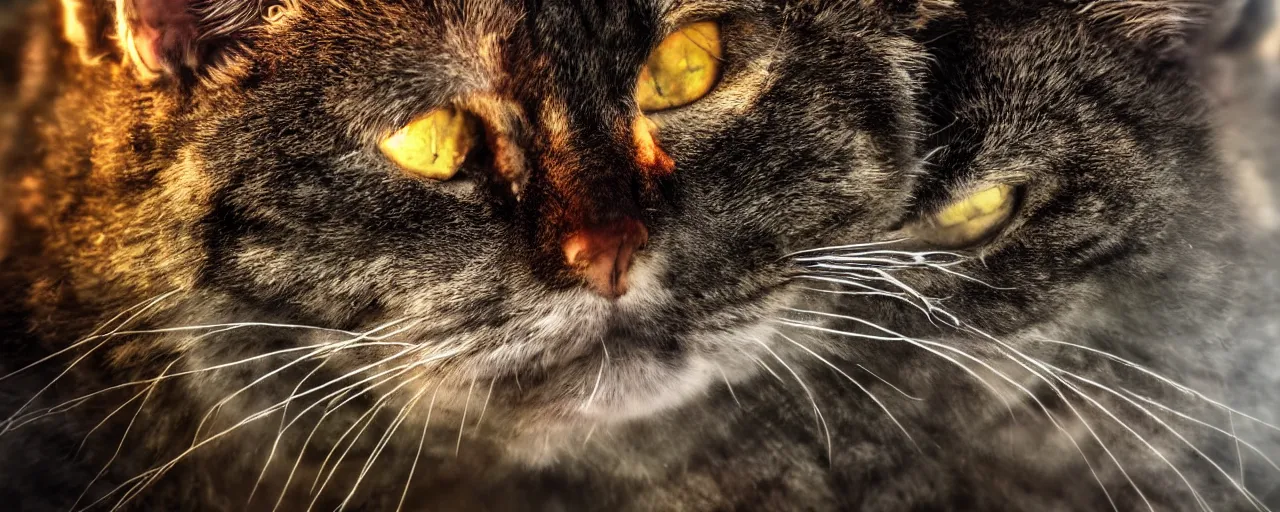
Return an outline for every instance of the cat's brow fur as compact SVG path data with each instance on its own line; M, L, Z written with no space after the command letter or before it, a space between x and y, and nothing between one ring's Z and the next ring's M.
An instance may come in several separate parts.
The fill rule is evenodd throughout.
M1280 459L1273 394L1274 334L1269 334L1272 239L1257 225L1228 125L1214 113L1226 88L1205 87L1197 37L1216 12L1203 2L1076 2L1049 0L631 1L606 4L566 0L192 2L201 37L180 65L146 76L127 57L111 0L35 4L3 34L17 48L0 61L4 98L0 223L0 498L34 512L91 506L143 510L477 510L1139 510L1252 509L1253 500L1276 507L1279 472L1256 455ZM686 107L655 114L661 147L677 164L670 177L641 177L629 155L637 71L656 44L686 22L718 19L725 42L724 75L712 94ZM511 145L478 151L450 182L429 182L402 173L376 150L382 136L444 103L468 109ZM630 293L615 301L590 294L558 258L561 233L608 214L634 216L649 226L650 244L636 257ZM981 244L942 254L903 236L945 206L992 182L1016 185L1017 213Z

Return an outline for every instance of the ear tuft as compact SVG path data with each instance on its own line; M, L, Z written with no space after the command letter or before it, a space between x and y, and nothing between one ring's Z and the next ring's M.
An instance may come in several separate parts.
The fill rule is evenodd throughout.
M126 58L144 80L153 80L162 76L178 75L186 71L199 71L222 52L242 42L245 35L263 23L265 10L288 2L261 0L116 0L116 33Z
M1092 0L1078 9L1092 22L1111 27L1121 35L1144 47L1163 52L1180 49L1185 46L1192 35L1213 17L1215 3L1211 0Z
M934 21L962 14L958 4L960 0L862 0L864 5L880 9L892 16L896 25L903 28L922 29Z
M920 0L915 10L915 20L912 27L919 28L923 28L933 21L955 15L959 12L956 0Z
M188 0L117 0L117 25L121 43L126 56L144 78L152 78L164 74L176 74L182 67L194 67L197 60L196 49L198 38L197 20L194 13L189 10Z

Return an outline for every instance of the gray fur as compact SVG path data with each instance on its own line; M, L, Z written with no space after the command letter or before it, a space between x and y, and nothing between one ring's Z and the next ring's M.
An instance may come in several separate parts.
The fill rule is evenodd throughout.
M1233 433L1274 460L1280 459L1275 400L1274 261L1265 259L1274 241L1241 173L1241 154L1257 155L1269 184L1275 149L1225 114L1275 99L1267 87L1239 96L1233 77L1261 77L1276 64L1238 53L1200 62L1184 41L1213 13L1189 2L1127 4L1013 0L782 2L429 2L301 2L265 23L262 3L203 3L195 10L215 59L144 84L117 57L86 63L58 39L60 16L51 5L30 10L20 67L33 94L7 89L6 149L0 183L13 213L9 251L0 253L0 420L131 381L180 376L99 395L68 411L0 425L0 496L32 512L83 507L169 459L182 461L121 504L135 510L272 510L337 509L416 510L1093 510L1196 510L1199 498L1216 510L1253 510L1247 490L1274 509L1280 473L1228 435L1145 404L1156 403ZM659 114L661 146L677 162L673 177L648 184L630 180L626 143L635 74L652 46L681 22L720 19L726 40L726 71L715 93L687 107ZM511 194L480 154L450 183L427 182L402 174L376 152L378 138L425 110L456 100L511 127L529 176L522 194ZM903 286L863 278L860 284L923 295L858 295L820 263L859 252L845 245L927 252L903 233L974 186L994 180L1019 186L1017 212L995 236L961 250L885 267ZM640 216L652 234L633 271L631 291L616 302L590 294L553 256L558 210L568 193L593 208ZM187 454L187 448L284 399L348 374L373 375L404 345L366 345L307 360L305 347L351 337L411 345L422 367L364 395L302 395L282 415L265 416ZM50 357L103 326L121 331ZM560 187L565 165L580 170L576 189ZM553 137L567 137L571 163L549 146ZM1153 372L1200 392L1181 392Z

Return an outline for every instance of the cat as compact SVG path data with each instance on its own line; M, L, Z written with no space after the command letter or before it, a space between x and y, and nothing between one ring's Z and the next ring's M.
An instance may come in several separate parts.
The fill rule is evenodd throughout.
M949 1L399 1L64 0L31 6L3 37L22 48L2 63L6 99L0 207L7 213L0 256L0 497L17 510L1127 510L1264 509L1280 500L1275 426L1274 360L1271 236L1262 227L1267 171L1245 180L1198 65L1196 27L1216 16L1212 5L1192 2Z

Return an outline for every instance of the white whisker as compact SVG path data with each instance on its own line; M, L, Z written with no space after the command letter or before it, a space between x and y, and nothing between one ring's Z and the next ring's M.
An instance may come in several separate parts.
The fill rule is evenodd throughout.
M903 397L913 401L924 401L924 399L907 393L897 386L882 378L878 375L865 367L861 364L856 364L857 367L867 373L895 391L896 392Z
M255 379L248 384L238 389L219 401L208 411L197 425L194 436L193 443L198 442L200 433L214 411L249 389L266 380L290 368L319 354L350 346L363 340L366 336L383 328L381 326L371 331L359 334L354 338L340 342L335 345L322 345L311 352L279 367ZM414 326L419 322L415 321L408 325L392 332L392 335L406 331ZM400 353L417 350L419 346L411 345ZM395 325L404 320L398 320L385 325Z
M1230 474L1201 450L1185 438L1182 433L1173 428L1165 421L1132 399L1098 382L1061 369L1044 362L1039 362L1048 368L1110 394L1128 403L1154 421L1190 449L1227 479L1236 489L1248 498L1257 510L1270 510L1261 501L1239 482L1232 478Z
M1216 406L1223 410L1244 418L1269 429L1280 432L1280 426L1274 425L1236 409L1230 407L1223 403L1208 397L1202 393L1153 371L1135 362L1101 350L1083 345L1067 342L1042 338L1033 338L1033 341L1055 344L1071 347L1097 354L1122 364L1147 375L1185 394L1196 398Z
M103 476L118 457L138 417L141 413L158 384L158 381L147 388L141 402L122 433L120 441L109 459L85 487L70 507L71 510L75 510L76 506L80 503L88 492ZM110 414L104 421L93 428L95 429L105 423L118 409ZM170 363L163 371L167 371L172 367L174 363Z
M599 390L605 368L609 362L609 353L603 339L601 339L601 345L603 353L601 364L596 377L594 386L588 398L582 407L585 409L589 409L597 395Z
M278 428L277 435L273 441L271 447L258 477L246 501L246 506L250 505L269 468L272 461L285 432L288 415L288 406L306 381L327 364L328 360L326 359L317 364L310 372L303 377L293 389L288 397L284 401L286 405L282 408L280 424Z
M716 367L722 378L727 388L729 393L734 401L741 410L742 405L737 396L732 385L723 370L723 368L716 364Z
M858 249L869 247L876 247L895 244L908 240L907 238L901 238L892 240L835 246L814 248L793 252L784 256L784 258L792 258L797 255L802 254L809 254L819 252L831 252L843 250Z
M1024 386L985 362L961 350L944 344L921 339L907 337L873 323L851 316L800 310L796 311L817 315L851 320L897 336L889 339L899 340L920 348L951 363L976 379L1003 401L1012 418L1012 407L1002 393L971 369L937 350L945 350L956 354L981 366L1020 391L1031 400L1057 430L1073 445L1093 474L1097 483L1110 501L1110 494L1105 488L1084 451L1070 434L1053 416L1039 398ZM878 337L842 331L791 321L783 321L788 325L850 337L879 339ZM1146 500L1141 490L1134 486L1139 496ZM1032 371L1033 374L1048 382L1036 372ZM1149 508L1154 512L1154 508L1148 503ZM1077 411L1077 417L1084 421ZM1105 451L1111 452L1103 445Z
M333 447L320 466L319 473L323 473L334 451L351 432L358 426L360 427L351 438L346 447L334 463L317 490L314 482L311 490L312 500L306 510L310 511L315 505L323 494L324 490L337 472L345 458L354 447L367 429L377 418L377 414L384 408L386 403L396 392L414 382L423 376L419 374L402 382L386 392L367 411L357 418L349 428L338 438Z
M361 482L390 441L393 435L408 416L410 411L424 394L428 388L424 387L415 394L393 419L386 432L375 446L365 464L358 475L351 489L337 510L344 510L347 505L355 494Z
M48 415L66 412L82 405L88 400L97 396L113 391L129 387L147 385L163 380L167 380L224 369L252 362L295 352L311 350L321 347L334 347L342 342L334 342L321 345L312 345L284 349L199 369L172 373L161 377L157 377L114 385L62 402L57 405L37 411L32 411L22 417L14 419L15 429ZM415 347L415 345L400 343L370 342L363 342L329 351L336 352L359 348L383 346Z
M491 378L490 384L486 393L484 401L482 404L482 408L478 417L473 431L473 435L477 435L480 429L486 413L488 404L493 390L496 377L493 378Z
M136 481L135 489L131 489L117 506L123 503L125 498L140 491L195 450L212 442L238 429L247 424L254 422L279 410L288 402L279 403L257 412L216 434L207 437L202 441L186 450L166 463L123 482L117 489ZM456 355L457 351L450 351L430 358L387 370L341 389L329 395L329 397L394 371L402 371L434 361ZM299 394L294 397L294 399L309 395L340 381L351 375L356 375L374 367L400 357L410 351L405 350L386 358L366 365L343 376ZM96 502L88 507L92 509Z
M920 450L918 445L910 434L881 400L868 389L841 369L808 347L803 345L784 334L779 333L780 337L794 345L820 361L852 383L875 403L899 429L916 448Z
M828 451L828 461L833 461L833 451L830 432L825 419L818 406L814 395L807 384L806 385L797 372L789 365L771 348L765 343L758 339L753 338L751 339L767 351L793 376L796 381L802 388L808 397L815 413L821 425L821 429L826 438Z
M400 512L403 506L419 460L421 456L422 449L425 443L425 439L428 429L433 411L436 398L440 385L439 383L433 392L431 401L423 425L420 439L415 456L411 465L402 494L395 512Z
M1223 429L1174 409L1152 399L1124 388L1118 388L1123 392L1136 399L1158 408L1183 419L1216 431L1234 440L1236 444L1237 453L1237 457L1241 458L1239 445L1243 445L1259 456L1276 471L1280 471L1280 466L1260 449L1254 445L1238 437L1234 432L1234 426L1232 432ZM1228 415L1229 421L1232 414L1229 410ZM1241 481L1243 484L1243 477Z
M59 356L91 341L101 338L101 331L121 317L142 306L142 310L119 323L112 332L117 332L158 303L179 292L175 290L141 302L124 310L101 324L87 336L68 346L0 377L1 382L33 367ZM109 334L103 336L110 336Z

